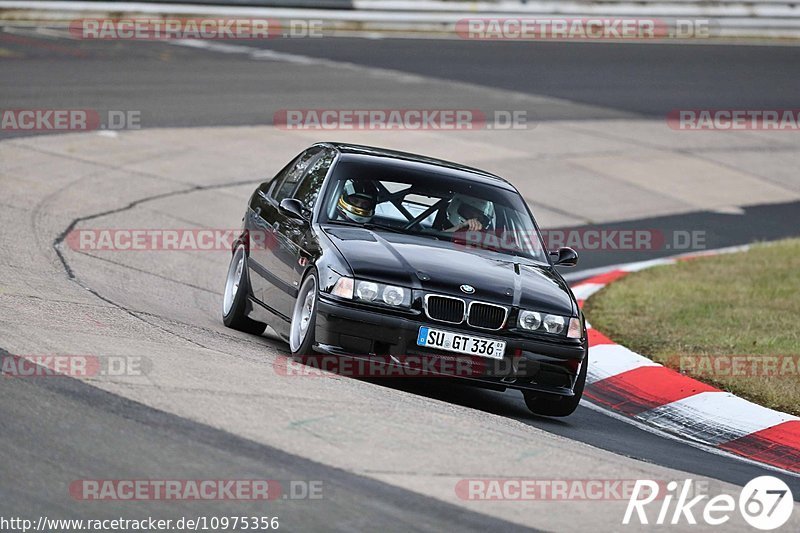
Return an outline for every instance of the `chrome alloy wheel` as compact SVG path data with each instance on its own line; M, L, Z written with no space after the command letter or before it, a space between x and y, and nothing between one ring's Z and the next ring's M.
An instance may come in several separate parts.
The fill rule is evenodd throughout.
M223 313L226 317L230 313L241 283L245 261L245 250L243 246L239 246L232 258L227 275L223 298Z
M304 342L308 333L315 309L317 288L315 276L311 275L304 281L295 304L291 324L290 334L289 338L291 351L294 353L298 351Z

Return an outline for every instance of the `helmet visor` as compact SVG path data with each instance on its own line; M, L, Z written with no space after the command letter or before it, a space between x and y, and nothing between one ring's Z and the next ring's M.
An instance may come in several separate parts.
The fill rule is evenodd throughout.
M458 209L458 214L466 220L473 219L477 220L485 227L490 221L489 217L485 213L479 209L471 205L462 202Z
M365 193L358 193L348 194L344 193L340 198L337 205L344 213L347 217L359 222L368 221L374 214L376 203L375 198Z

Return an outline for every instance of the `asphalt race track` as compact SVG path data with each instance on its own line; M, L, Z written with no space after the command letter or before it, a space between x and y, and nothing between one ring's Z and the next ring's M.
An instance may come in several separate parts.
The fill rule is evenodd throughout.
M287 377L275 369L289 348L270 334L258 338L223 328L218 310L229 255L223 252L87 252L69 247L66 232L78 228L238 228L248 194L307 144L330 138L422 151L484 167L509 177L521 190L545 228L703 231L707 249L797 235L800 216L800 143L795 132L751 132L692 137L668 130L663 115L676 108L796 108L800 47L704 45L508 43L343 38L249 43L239 50L165 43L83 42L29 28L0 31L1 107L140 111L142 130L45 135L0 132L0 354L90 354L145 358L146 376L0 379L0 444L7 457L0 465L0 516L80 518L278 515L285 530L410 530L619 529L625 501L491 502L461 500L454 489L460 479L520 477L551 479L696 479L729 493L758 475L779 475L800 499L800 477L708 451L620 420L587 404L563 421L531 416L519 395L403 380ZM274 113L287 108L391 108L523 109L535 118L536 126L524 132L288 132L271 126ZM281 498L266 505L246 502L76 502L67 489L77 479L268 479L322 483L320 500ZM589 269L682 252L664 246L640 251L586 251L570 279ZM536 172L586 185L588 194L552 186ZM678 182L667 189L646 180L649 173ZM682 182L675 169L699 173ZM744 531L744 521L734 519L729 528ZM620 176L636 166L643 176Z
M797 69L789 68L800 54L797 47L652 44L560 43L480 42L337 38L335 47L326 39L277 39L264 42L246 41L242 46L397 71L564 100L569 104L534 108L536 120L638 117L661 117L678 108L731 108L736 107L793 108L800 79ZM268 64L266 68L253 68L253 63L234 53L198 54L190 49L149 42L93 42L48 38L29 29L0 33L0 44L4 49L4 101L10 106L43 100L60 106L92 104L93 109L142 109L144 123L154 126L250 125L270 123L274 111L288 107L319 107L354 104L364 107L386 101L404 103L407 97L419 108L434 101L398 88L389 94L375 92L381 86L374 76L320 78L313 68L300 69L299 79L288 79L295 71L291 64ZM456 103L466 97L455 90L450 97ZM221 94L236 95L236 101L218 98Z

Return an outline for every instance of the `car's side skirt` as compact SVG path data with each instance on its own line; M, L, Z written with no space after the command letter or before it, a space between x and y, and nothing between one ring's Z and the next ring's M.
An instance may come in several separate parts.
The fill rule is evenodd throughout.
M252 319L265 323L272 327L284 340L288 340L291 319L268 306L251 295L248 295L249 308L248 309L248 317Z

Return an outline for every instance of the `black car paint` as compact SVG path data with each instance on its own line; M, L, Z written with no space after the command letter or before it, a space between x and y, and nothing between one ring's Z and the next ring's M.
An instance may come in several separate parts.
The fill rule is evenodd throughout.
M321 229L331 237L334 244L347 260L355 277L458 296L467 296L458 289L463 282L476 287L475 299L511 306L523 307L566 316L578 316L564 280L554 272L550 266L537 265L531 262L521 262L516 257L489 251L471 250L452 243L419 236L389 233L359 228L323 225Z
M318 222L322 202L316 202L306 223L281 210L273 191L281 177L301 158L302 153L272 179L260 185L250 199L239 241L246 245L251 289L248 309L253 318L266 322L282 337L288 338L292 311L300 283L311 269L316 269L320 287L315 348L323 353L366 357L378 347L393 355L425 352L412 342L421 324L491 338L500 338L508 342L507 352L569 373L573 382L579 366L574 364L585 359L588 347L584 325L582 339L578 340L520 331L515 327L519 307L571 317L582 317L576 299L550 259L546 265L522 258L484 250L470 250L424 237ZM474 330L465 325L439 324L426 318L422 311L422 296L428 292L456 295L470 299L500 304L512 308L502 331ZM399 159L407 165L434 166L436 172L453 172L516 191L508 182L483 171L411 154L338 143L320 143L308 149L336 152L316 198L323 198L332 173L340 159L348 156ZM412 289L412 309L392 309L339 299L329 294L335 281L343 275L400 285ZM508 387L571 396L570 387L544 387L528 383L515 383L498 379L482 380L482 385L502 389ZM255 234L266 235L264 246L254 246L250 237ZM465 282L477 290L467 297L459 288Z

